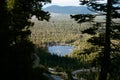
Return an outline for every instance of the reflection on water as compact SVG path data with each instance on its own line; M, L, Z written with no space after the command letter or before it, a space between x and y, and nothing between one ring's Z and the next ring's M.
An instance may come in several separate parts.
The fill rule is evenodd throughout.
M70 53L74 50L74 47L72 46L63 46L59 45L61 46L50 46L48 47L48 51L52 54L56 54L60 56L63 56Z

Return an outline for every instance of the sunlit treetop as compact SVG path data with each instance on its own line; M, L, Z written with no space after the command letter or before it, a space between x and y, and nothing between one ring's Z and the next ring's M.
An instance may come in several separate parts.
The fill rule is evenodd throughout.
M7 0L7 6L8 10L9 10L13 9L15 1L16 0Z

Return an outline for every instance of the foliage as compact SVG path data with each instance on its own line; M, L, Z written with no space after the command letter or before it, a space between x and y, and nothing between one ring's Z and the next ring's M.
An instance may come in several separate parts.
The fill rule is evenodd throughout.
M83 0L81 1L80 1L82 5L86 5L85 4L89 7L90 7L90 9L97 12L98 11L107 12L107 3L105 2L102 3L101 1L90 0L90 1ZM119 17L120 18L119 14L120 16L120 13L116 11L120 9L120 7L118 6L114 6L119 4L119 0L113 0L112 3L112 9L111 7L112 11L111 13L113 18L118 18ZM105 12L104 14L106 14Z
M112 6L112 1L108 1L108 4L100 4L95 1L90 1L89 3L88 1L88 6L93 8L95 12L96 11L97 12L98 11L102 11L106 12L107 10L107 14L106 17L107 15L106 22L106 28L104 32L99 32L100 31L99 29L101 28L95 28L94 25L92 29L90 28L82 32L84 32L89 34L93 34L91 35L95 34L95 32L100 35L96 37L96 35L89 39L88 42L92 43L93 45L97 45L101 48L103 48L102 45L103 47L104 45L104 49L101 49L100 53L99 51L99 55L98 59L99 58L98 60L101 60L101 71L99 79L100 78L99 80L102 80L106 78L108 72L111 73L109 72L114 73L111 75L110 76L114 75L113 74L116 74L110 70L109 67L111 67L115 64L111 63L110 65L110 62L112 62L111 58L111 54L110 54L113 49L113 46L110 44L114 42L111 41L114 40L118 42L119 42L119 36L116 35L119 35L119 27L117 26L120 26L120 25L118 25L115 27L116 23L113 23L111 26L111 17L114 18L115 18L114 16L113 15L117 14L117 15L120 13L114 13L115 11L120 9L120 8L116 8ZM73 18L78 22L82 19L81 16L83 14L79 14L81 15L78 15L70 18ZM87 21L84 17L85 17L89 14L85 15L84 16L83 15L84 21L81 22L85 22ZM116 16L117 19L118 17L119 19L119 16ZM116 50L117 51L120 49L118 48ZM85 50L85 53L87 53L86 51L88 50ZM112 52L115 54L117 52ZM83 2L86 0L81 1ZM117 74L116 77L118 76ZM97 30L98 32L96 32ZM114 50L115 51L115 47ZM102 53L104 54L101 54ZM115 79L115 76L114 77Z
M80 60L79 60L75 58L64 56L59 56L54 54L52 55L48 52L46 52L46 50L39 48L37 48L37 55L39 56L40 60L40 64L44 65L48 67L52 67L56 69L61 71L62 69L63 71L68 69L75 70L81 67L81 65Z
M50 72L48 72L48 70L43 67L37 67L33 69L33 73L31 74L33 74L33 78L31 79L40 80L50 80L44 75L43 74L43 73L47 73L50 74Z
M70 15L72 19L73 17L75 20L76 21L79 23L90 21L94 20L92 19L95 18L95 15L89 14L78 14L76 15Z
M70 19L69 15L63 15L51 14L51 20L50 18L49 22L44 21L40 22L37 21L39 20L35 20L37 19L33 17L31 20L34 21L35 25L34 23L34 27L31 28L32 33L30 38L32 42L33 40L34 44L39 45L41 47L46 47L48 45L54 45L63 43L63 45L67 44L76 46L78 48L81 46L77 44L79 44L80 43L83 47L86 43L85 40L89 37L91 36L87 35L81 35L81 31L82 31L90 27L92 27L92 25L88 22L85 23L80 25L75 22L73 21L75 20Z
M34 43L35 44L39 46L39 47L43 47L44 48L50 45L50 46L55 45L61 45L62 42L62 45L71 45L75 46L75 49L72 54L71 54L67 57L75 57L76 59L79 63L75 63L76 67L70 67L73 66L74 64L72 65L72 64L68 62L69 63L66 63L66 61L63 60L65 59L58 56L58 59L59 57L61 61L63 61L65 62L55 62L53 61L58 61L57 58L54 60L52 60L55 56L57 57L57 55L48 55L49 54L41 50L39 51L38 49L38 55L42 55L40 56L41 60L40 63L46 65L45 62L47 62L47 65L51 67L57 66L61 67L61 64L64 69L67 69L65 68L69 67L72 69L77 69L77 67L80 68L84 67L88 68L89 64L91 64L91 60L95 59L96 53L94 53L90 55L85 55L88 56L84 59L86 59L86 63L85 64L83 60L84 56L84 53L83 55L79 54L84 51L83 50L91 47L91 44L86 41L91 37L91 36L87 34L82 34L81 31L83 31L90 28L89 27L93 28L92 27L92 24L88 22L83 23L80 25L75 22L71 19L70 18L68 15L63 15L51 14L51 18L49 22L44 21L40 22L37 21L36 18L33 17L32 20L33 22L34 20L35 24L33 28L31 28L32 33L31 35L31 39ZM45 54L49 56L48 57L48 58L46 56L44 59ZM71 66L65 65L67 64L71 64ZM82 65L76 65L80 63ZM50 57L50 60L48 59ZM44 55L41 54L43 53ZM64 64L64 68L63 66ZM50 66L51 65L53 66Z
M79 74L77 74L77 77L80 79L84 79L95 80L99 80L97 79L98 75L98 72L89 72L85 73L87 72L83 72Z
M29 80L31 79L32 67L32 55L34 52L34 47L33 43L29 40L29 36L31 32L29 28L34 24L29 20L32 17L30 16L36 15L39 20L48 20L49 18L49 13L47 12L42 11L41 8L43 5L42 3L50 2L50 0L0 0L0 22L1 20L0 29L1 44L2 50L1 54L2 64L0 65L4 66L0 69L3 69L3 72L0 72L5 76L6 74L6 77L11 76L8 78L12 79L23 80ZM3 51L4 50L6 51Z

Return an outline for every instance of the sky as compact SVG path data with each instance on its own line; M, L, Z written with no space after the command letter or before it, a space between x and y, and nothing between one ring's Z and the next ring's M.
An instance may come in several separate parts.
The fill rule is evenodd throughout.
M52 0L52 4L55 4L63 6L67 6L72 5L76 6L79 5L79 0Z
M79 2L80 4L79 0L50 0L53 2L50 4L45 5L45 7L48 6L53 5L66 6L79 6Z
M80 1L78 0L50 0L53 2L42 7L46 7L52 5L67 6L80 6ZM108 1L106 0L97 0L99 1L96 0L96 2L101 3L106 3Z

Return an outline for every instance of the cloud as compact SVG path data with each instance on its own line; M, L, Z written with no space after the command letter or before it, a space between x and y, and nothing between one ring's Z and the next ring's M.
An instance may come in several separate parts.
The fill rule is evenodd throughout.
M53 5L66 6L79 6L79 2L80 4L79 0L51 0L52 2L52 3L44 5L43 8Z
M75 6L76 4L76 6L79 5L79 0L52 0L52 4L56 5L60 5L64 6L73 5Z

